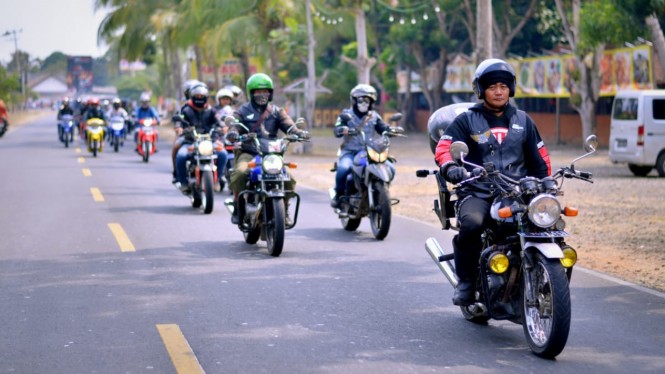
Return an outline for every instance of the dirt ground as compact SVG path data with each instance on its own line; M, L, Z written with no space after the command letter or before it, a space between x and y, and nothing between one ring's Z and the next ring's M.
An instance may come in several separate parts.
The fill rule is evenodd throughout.
M599 149L596 153L576 163L577 169L593 172L594 184L573 180L565 180L563 187L564 195L562 199L564 203L579 208L579 216L566 219L568 231L573 235L566 241L578 251L579 265L601 272L650 288L665 292L665 178L659 178L654 170L644 178L633 177L626 165L614 165L608 160L607 149ZM397 175L391 187L391 196L401 201L392 208L394 213L438 226L439 222L432 209L434 200L438 195L435 178L420 179L415 176L415 170L435 167L426 134L410 134L406 137L393 139L390 153L397 159ZM299 184L326 191L334 185L334 174L329 171L336 158L336 151L341 141L332 136L332 129L314 129L310 154L296 154L294 146L287 157L288 161L297 161L299 165L294 174ZM581 147L560 147L548 145L553 169L569 164L575 158L583 154ZM10 126L17 126L42 116L55 115L55 112L43 111L10 115ZM166 123L159 131L165 139L172 138L172 128Z
M564 180L562 202L579 208L579 216L567 218L567 230L572 234L567 242L578 251L579 265L657 290L665 291L665 200L665 178L659 178L654 170L645 178L633 177L626 165L614 165L608 160L607 149L599 149L596 153L576 163L576 169L593 172L594 184L576 180ZM392 208L394 213L439 226L438 220L432 209L434 200L439 195L434 177L423 179L414 176L417 169L436 168L429 147L426 134L411 134L405 138L393 138L391 153L398 160L396 165L397 175L391 187L391 196L401 201ZM332 129L323 130L315 129L311 145L313 153L305 155L297 154L288 157L300 165L294 172L299 184L327 191L334 184L334 174L329 171L335 159L335 153L340 141L331 136ZM566 165L584 153L581 147L563 147L549 146L553 170Z

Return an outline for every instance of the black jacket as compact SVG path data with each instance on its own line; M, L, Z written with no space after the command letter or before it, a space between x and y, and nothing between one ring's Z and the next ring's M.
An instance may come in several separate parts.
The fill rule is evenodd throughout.
M188 123L183 122L182 127L185 132L191 128L195 128L198 134L209 133L212 129L216 129L220 127L220 124L213 110L208 107L202 110L198 110L187 104L181 110L183 119ZM212 139L216 140L218 136L216 130L213 134Z
M234 111L234 116L243 126L232 125L229 131L235 131L242 135L252 132L257 134L256 138L259 140L259 144L265 144L268 140L277 138L279 130L286 134L299 130L293 121L288 115L285 110L270 103L265 109L257 108L249 101ZM255 155L259 154L259 150L255 141L250 139L243 142L241 146L241 152ZM268 112L266 117L260 126L256 126L265 110Z
M549 155L533 121L524 111L518 110L509 104L501 117L497 117L480 103L460 114L446 130L437 146L436 153L436 160L445 172L449 166L454 165L449 149L453 141L464 141L469 146L469 154L464 158L469 162L481 166L485 163L492 162L495 168L510 178L517 179L527 176L542 178L551 174L551 169ZM474 182L459 193L463 194L472 193L480 197L493 193L493 187L481 182ZM466 169L471 171L472 167L465 165ZM504 137L501 143L497 137ZM503 134L497 129L504 129Z

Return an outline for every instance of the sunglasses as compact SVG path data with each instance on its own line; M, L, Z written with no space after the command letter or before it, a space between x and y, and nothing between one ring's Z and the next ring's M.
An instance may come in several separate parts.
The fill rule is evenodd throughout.
M372 100L368 97L360 97L356 99L357 103L371 103Z

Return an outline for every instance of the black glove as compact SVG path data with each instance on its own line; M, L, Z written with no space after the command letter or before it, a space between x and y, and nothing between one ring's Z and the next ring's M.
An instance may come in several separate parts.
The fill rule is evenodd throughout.
M228 142L234 143L238 141L239 139L239 133L235 131L230 131L226 134L226 138Z
M467 175L466 169L462 167L453 165L448 167L444 175L444 179L452 184L456 184L466 179Z
M295 135L304 140L308 140L311 138L311 134L307 131L303 130L297 130L296 132L295 130Z

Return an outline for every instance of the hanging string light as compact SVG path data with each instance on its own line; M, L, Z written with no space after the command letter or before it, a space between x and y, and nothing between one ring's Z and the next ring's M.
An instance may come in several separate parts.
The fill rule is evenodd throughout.
M431 3L428 1L421 1L417 3L400 7L398 1L390 1L390 4L384 0L375 0L377 4L390 11L389 22L393 23L396 20L395 13L399 14L399 24L402 25L406 24L405 17L410 17L410 22L413 26L418 22L416 14L422 12L422 21L428 21L429 17L427 13L427 9L431 9ZM441 10L437 4L434 10L438 12Z

